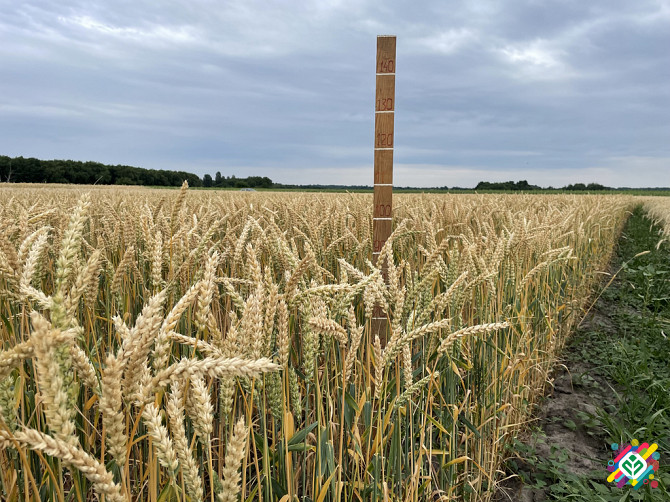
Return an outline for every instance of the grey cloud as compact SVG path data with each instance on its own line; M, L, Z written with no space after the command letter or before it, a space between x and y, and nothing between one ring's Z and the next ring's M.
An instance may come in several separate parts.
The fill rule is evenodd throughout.
M0 154L93 160L155 168L187 169L199 174L219 172L241 176L257 174L288 183L371 183L375 34L398 34L396 153L399 183L425 185L473 185L481 179L525 177L541 185L563 180L625 183L631 164L639 174L626 185L670 184L660 168L670 158L669 87L670 6L667 1L444 2L432 1L416 4L344 0L285 2L236 1L191 3L42 1L0 2L0 66Z

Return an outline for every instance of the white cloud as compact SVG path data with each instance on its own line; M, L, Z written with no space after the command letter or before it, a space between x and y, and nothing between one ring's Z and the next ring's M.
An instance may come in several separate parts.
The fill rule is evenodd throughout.
M111 36L116 37L121 40L132 40L141 42L184 43L189 43L194 42L196 38L191 27L186 26L172 27L154 24L143 27L141 26L115 26L88 15L79 15L77 16L67 17L59 16L58 20L65 25L69 25L91 31L97 36Z
M469 44L477 41L477 33L471 29L465 28L454 28L452 29L442 30L433 35L417 39L416 44L426 51L430 52L434 52L447 55L455 53Z
M567 61L567 53L565 49L554 47L551 42L541 39L537 39L527 42L508 44L496 50L511 67L511 71L515 78L539 80L556 80L565 79L575 76L576 72L571 69Z
M543 67L549 69L558 67L561 64L556 53L541 47L542 41L536 41L526 46L520 48L508 46L500 50L512 63L526 64L530 65Z

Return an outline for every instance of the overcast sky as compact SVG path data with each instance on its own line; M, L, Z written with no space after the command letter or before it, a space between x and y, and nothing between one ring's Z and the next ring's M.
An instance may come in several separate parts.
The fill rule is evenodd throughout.
M574 182L598 182L613 186L670 186L670 0L450 1L417 2L352 0L296 1L0 0L0 155L83 160L224 175L262 175L283 183L372 184L376 34L397 34L395 184L401 186L473 186L479 181L527 180L534 184L559 186Z

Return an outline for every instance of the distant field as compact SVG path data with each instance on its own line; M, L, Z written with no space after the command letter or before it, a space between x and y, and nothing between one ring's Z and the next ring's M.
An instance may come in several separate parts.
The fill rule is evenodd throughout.
M0 189L0 442L0 490L2 500L91 500L95 492L107 500L310 500L315 502L373 500L489 500L494 492L505 450L527 419L571 330L580 319L594 286L600 281L631 208L646 200L627 195L454 194L398 194L394 200L394 231L379 260L388 271L388 284L372 261L371 196L367 194L237 193L214 190L163 190L140 188L3 185ZM375 305L388 317L390 330L385 340L372 336L371 319ZM647 201L656 219L670 226L665 199Z
M670 190L647 190L643 189L617 190L607 190L591 192L587 191L549 190L518 191L494 190L455 189L435 189L407 188L409 189L394 187L395 193L408 193L463 194L554 194L577 195L608 195L641 196L670 196ZM324 193L373 193L373 187L368 188L260 188L254 189L254 191L265 192L287 192ZM219 191L239 191L242 189L236 188L207 188L199 187L194 190ZM154 187L153 188L163 189L166 187Z

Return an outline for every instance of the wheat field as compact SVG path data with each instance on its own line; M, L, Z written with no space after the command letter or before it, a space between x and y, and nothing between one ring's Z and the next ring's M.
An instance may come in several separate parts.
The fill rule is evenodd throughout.
M371 194L238 193L182 190L24 185L0 188L0 489L2 500L104 501L292 501L489 500L501 475L499 469L511 440L525 426L566 338L579 320L605 270L634 199L625 196L553 195L396 195L394 202L394 231L375 265L372 261ZM388 337L372 336L371 319L375 304L388 316Z
M658 248L663 241L670 240L670 200L665 197L644 197L643 206L645 213L653 223L659 226L662 230L661 240L657 246Z

